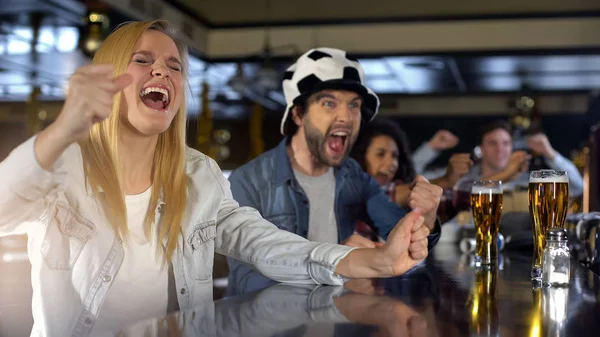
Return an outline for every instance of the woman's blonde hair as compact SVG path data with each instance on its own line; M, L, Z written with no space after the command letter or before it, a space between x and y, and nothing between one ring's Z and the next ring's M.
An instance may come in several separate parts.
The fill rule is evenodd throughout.
M157 241L160 248L165 243L166 260L170 260L177 246L178 238L182 231L182 224L186 206L187 177L185 167L186 127L186 101L184 96L180 107L168 129L159 135L154 156L152 171L152 192L150 205L144 222L146 235L150 237L153 232L151 226L155 219L155 211L158 201L161 196L165 204L158 227ZM104 121L95 125L91 130L87 140L80 142L82 153L85 173L92 191L99 196L104 195L100 200L105 211L117 236L123 238L127 237L128 231L122 172L119 156L119 138L120 120L119 115L122 92L115 95L111 116ZM183 64L182 78L187 79L187 47L176 39L175 34L166 21L158 21L132 22L123 24L108 36L94 56L92 64L113 64L115 77L125 73L137 43L143 33L149 30L155 30L165 34L172 38L178 49ZM181 94L185 95L186 80Z

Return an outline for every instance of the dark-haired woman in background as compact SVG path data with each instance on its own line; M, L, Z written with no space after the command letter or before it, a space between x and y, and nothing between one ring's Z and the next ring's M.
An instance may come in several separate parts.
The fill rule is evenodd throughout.
M393 120L380 117L370 123L364 125L350 155L360 164L364 171L373 177L388 194L393 201L405 207L411 187L417 176L411 156L410 145L405 132ZM446 190L452 188L461 177L468 173L473 163L469 158L469 154L455 154L450 158L446 172L443 176L430 181ZM360 233L374 239L365 226L360 225L356 227Z
M371 175L390 196L394 201L399 202L401 198L396 197L397 186L406 186L407 192L409 184L416 178L416 171L411 156L408 139L405 132L394 122L388 119L383 118L379 118L364 126L352 150L351 155L360 165L364 171Z
M393 200L401 204L405 200L412 183L417 175L412 159L409 141L404 131L393 120L385 118L378 118L363 127L351 153L352 157L360 164L364 171L368 173L388 192ZM431 182L445 189L452 188L461 176L467 173L472 163L468 154L454 154L450 159L446 172L443 176L431 180Z

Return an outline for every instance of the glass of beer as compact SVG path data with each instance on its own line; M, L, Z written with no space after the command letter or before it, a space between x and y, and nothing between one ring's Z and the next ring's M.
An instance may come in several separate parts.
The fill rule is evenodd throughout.
M528 199L530 214L532 218L534 248L533 263L531 275L532 279L537 280L541 280L542 275L541 270L543 251L545 247L545 239L548 229L556 227L564 228L568 205L569 197L569 186L567 173L565 171L551 170L537 170L531 172L529 182Z
M499 224L502 212L502 206L503 190L501 181L477 181L473 183L470 200L476 231L475 266L490 265L496 265L498 257L498 240Z

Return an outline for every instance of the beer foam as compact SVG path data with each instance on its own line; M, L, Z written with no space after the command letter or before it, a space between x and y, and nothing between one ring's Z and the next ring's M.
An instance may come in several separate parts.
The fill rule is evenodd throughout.
M473 186L471 192L471 194L503 194L502 188L498 187L490 188L491 187L477 186Z
M530 178L529 183L568 183L568 177L565 173L565 175L555 175L546 177Z

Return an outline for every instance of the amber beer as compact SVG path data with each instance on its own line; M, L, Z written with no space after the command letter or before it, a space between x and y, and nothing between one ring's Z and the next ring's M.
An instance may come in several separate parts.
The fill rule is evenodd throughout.
M529 208L533 224L534 252L534 257L532 273L532 278L536 279L541 278L541 270L543 250L545 247L545 237L548 230L554 227L564 228L569 199L569 186L567 173L563 171L547 170L540 170L531 172L529 183L529 190L528 194Z
M498 240L499 224L502 211L502 184L498 181L488 181L484 182L475 182L472 189L471 196L471 205L476 231L476 235L475 264L479 266L482 265L493 265L497 263L498 253Z

